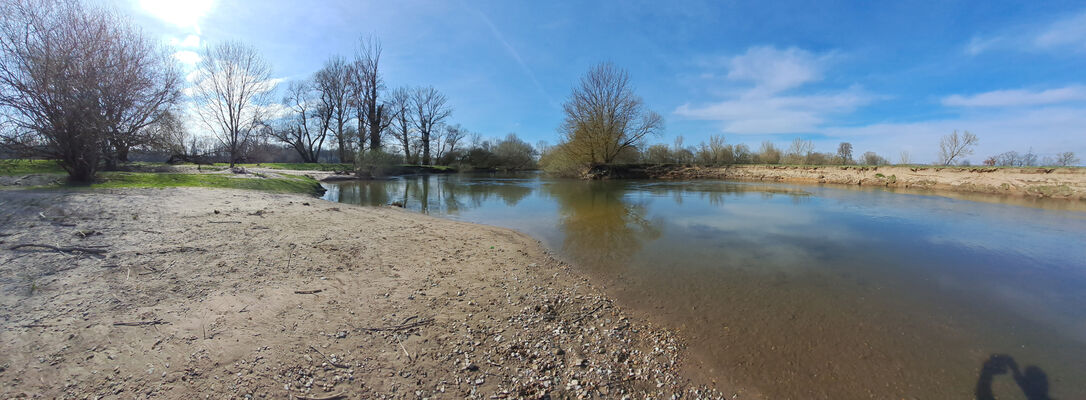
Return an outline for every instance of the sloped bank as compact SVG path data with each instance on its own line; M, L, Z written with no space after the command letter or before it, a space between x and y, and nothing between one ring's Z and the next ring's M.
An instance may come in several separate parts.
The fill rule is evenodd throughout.
M1086 201L1086 168L1054 168L1038 167L1016 168L904 166L793 166L771 165L738 165L714 167L704 167L680 165L625 165L620 166L594 167L586 173L586 178L593 179L719 179L811 183L823 183L900 188L940 190Z

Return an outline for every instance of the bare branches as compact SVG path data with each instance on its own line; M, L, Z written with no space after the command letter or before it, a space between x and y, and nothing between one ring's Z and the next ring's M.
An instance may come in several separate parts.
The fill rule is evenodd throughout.
M426 165L432 165L430 140L435 128L451 115L452 111L451 107L447 105L447 98L433 87L418 87L411 93L412 106L415 127L420 134L423 148L422 163Z
M332 56L314 76L313 85L320 97L320 102L318 108L322 118L327 118L326 127L337 142L340 162L352 162L354 135L347 125L350 119L351 82L352 67L342 56Z
M8 126L1 138L3 144L19 153L58 159L73 180L86 181L94 176L102 159L111 160L124 159L130 146L146 144L149 138L145 129L155 122L178 101L182 82L179 70L169 52L144 35L123 18L103 8L85 6L79 1L12 0L0 2L0 108L10 111Z
M560 129L564 136L565 145L561 148L588 164L611 163L625 150L637 146L646 136L658 134L663 129L663 119L659 114L645 109L643 100L635 94L626 72L609 63L602 63L593 68L582 78L580 86L575 89L563 107L567 117Z
M953 133L945 136L940 140L939 162L945 166L949 166L953 164L955 160L961 157L973 154L973 148L978 142L977 136L967 131L960 135L955 130Z
M198 115L205 127L213 132L230 154L231 167L240 160L244 147L259 129L266 117L264 108L275 85L271 78L271 67L259 54L255 48L239 42L225 42L215 46L205 48L202 59L197 68L197 79L194 85L194 97L198 107Z

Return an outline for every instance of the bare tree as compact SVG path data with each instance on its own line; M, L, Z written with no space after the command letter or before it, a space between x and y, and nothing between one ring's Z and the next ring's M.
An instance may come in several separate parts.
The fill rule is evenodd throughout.
M313 89L310 81L296 81L289 84L286 95L282 103L290 109L290 114L272 130L271 136L279 141L290 145L301 157L303 162L312 163L319 162L322 149L327 136L332 114L324 104L316 98L318 94Z
M231 166L242 160L244 148L262 126L270 94L276 86L271 77L271 67L255 48L240 42L225 42L214 46L206 47L201 61L198 65L194 93L199 119L207 129L211 131L228 152Z
M659 114L645 108L642 98L635 94L627 72L609 63L602 63L592 68L581 80L580 86L574 89L570 97L563 106L566 116L560 130L566 143L562 146L582 162L590 164L609 164L625 150L636 147L647 136L659 133L663 127L663 119Z
M411 145L414 141L413 133L415 125L412 98L412 94L408 88L402 87L392 91L388 105L388 109L391 121L390 132L398 141L404 153L404 159L405 163L415 163Z
M431 86L416 88L412 94L412 102L415 126L421 137L421 143L423 147L422 161L423 165L431 165L431 135L442 122L451 115L452 109L448 106L446 97Z
M910 152L902 150L900 153L899 163L905 165L910 164L911 157L910 156Z
M379 65L382 49L380 41L373 37L361 39L352 70L351 85L352 103L355 108L356 116L358 123L358 131L362 137L368 137L371 149L378 150L382 148L382 135L389 127L392 122L392 114L389 110L390 105L381 102L379 97L385 88L379 72Z
M847 142L841 142L839 145L836 156L841 164L853 164L853 149L851 143Z
M789 163L802 164L809 164L811 156L814 151L814 146L812 140L805 140L798 137L794 139L787 152L788 160Z
M84 6L80 1L9 0L0 2L0 111L7 117L1 143L21 154L57 159L74 181L88 181L94 177L102 160L125 159L130 146L150 144L149 126L153 124L179 100L181 81L180 75L168 50L155 44L123 18L102 8Z
M329 129L338 146L337 153L341 162L346 163L353 162L354 136L348 125L351 119L351 80L353 67L342 56L334 56L327 61L323 68L316 73L313 80L315 89L320 92L321 104L330 115ZM364 141L360 139L358 142L361 147Z
M947 135L942 138L940 142L939 163L945 166L949 166L953 164L955 160L961 157L973 154L973 148L978 142L977 136L965 130L961 136L956 130L951 134Z
M434 141L435 159L441 160L447 155L455 151L468 132L460 124L454 125L443 125L435 131Z
M1073 166L1080 162L1080 159L1076 157L1073 152L1063 152L1057 154L1054 160L1050 163L1045 163L1058 166Z

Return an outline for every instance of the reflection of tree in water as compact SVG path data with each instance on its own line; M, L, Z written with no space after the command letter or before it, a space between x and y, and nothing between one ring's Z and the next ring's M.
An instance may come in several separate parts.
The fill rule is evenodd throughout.
M554 198L559 206L560 219L559 226L564 234L564 250L577 264L600 269L613 269L622 268L646 241L654 240L661 235L658 222L647 219L645 205L629 203L624 197L625 189L620 183L608 182L557 182L544 185L544 192Z
M462 211L482 207L485 201L496 196L502 199L505 204L511 207L530 195L534 189L517 184L494 184L487 182L479 182L469 177L465 178L457 176L410 176L394 182L389 187L390 191L397 191L403 194L399 200L407 207L425 213L436 212L446 214L457 214Z

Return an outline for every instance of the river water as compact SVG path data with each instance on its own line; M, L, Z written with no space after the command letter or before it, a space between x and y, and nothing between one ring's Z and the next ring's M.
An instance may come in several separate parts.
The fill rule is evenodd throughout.
M1086 208L1081 203L894 192L870 188L715 181L587 181L551 179L535 174L512 175L439 175L402 177L390 180L326 184L328 200L368 206L402 202L407 209L442 217L516 229L537 238L558 255L592 276L629 309L684 334L692 351L691 373L716 381L720 389L756 398L972 398L977 387L988 387L981 366L994 355L1004 355L988 365L994 393L1024 398L1024 392L1047 392L1056 399L1086 398Z

